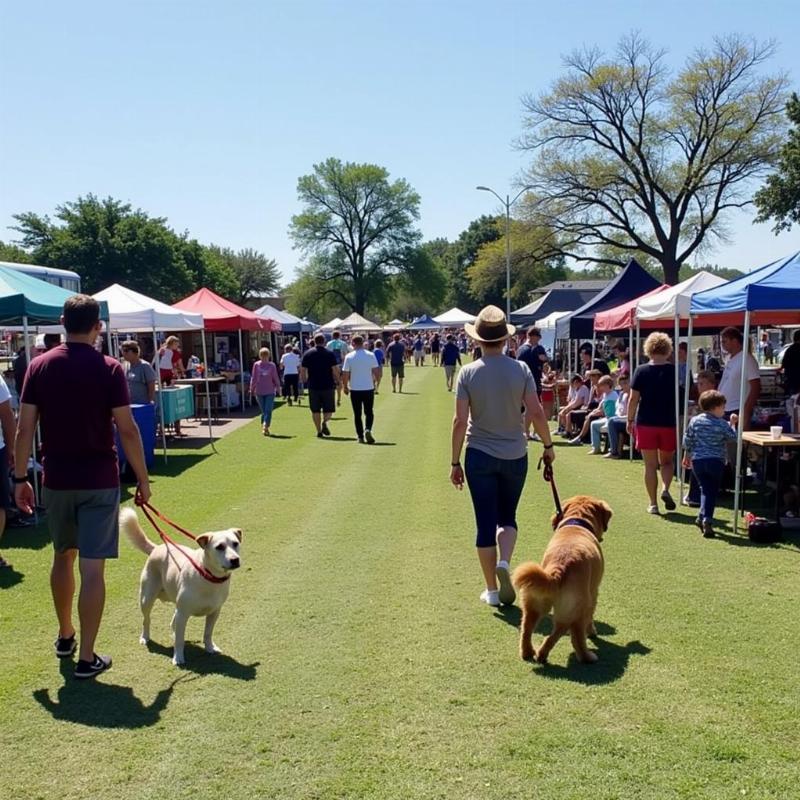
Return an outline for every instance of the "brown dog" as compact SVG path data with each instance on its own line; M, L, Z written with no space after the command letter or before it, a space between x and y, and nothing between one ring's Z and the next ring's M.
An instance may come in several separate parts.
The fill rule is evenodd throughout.
M568 630L571 634L573 648L580 661L588 663L597 661L597 655L587 648L587 637L595 634L593 618L604 567L604 559L599 545L613 512L605 502L590 496L579 495L568 499L563 506L563 518L553 517L553 525L555 532L546 549L541 565L531 562L524 563L515 569L512 580L519 594L522 616L520 652L522 658L528 660L534 658L534 651L531 638L539 619L553 608L553 630L535 654L538 663L545 663L552 648Z

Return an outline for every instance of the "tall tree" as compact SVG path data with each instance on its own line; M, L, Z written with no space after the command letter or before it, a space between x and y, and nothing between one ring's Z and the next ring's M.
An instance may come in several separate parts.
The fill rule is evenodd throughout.
M57 207L55 216L59 223L32 212L15 215L18 225L13 228L21 234L20 245L30 253L34 261L43 265L71 269L81 274L84 291L93 293L113 283L119 283L170 303L189 293L193 287L192 277L183 259L179 239L162 218L151 217L141 210L133 211L131 205L109 198L102 200L90 194Z
M194 239L189 238L188 234L184 234L180 238L179 244L184 263L192 277L193 290L205 287L230 300L236 301L240 293L239 281L236 274L229 264L219 254L219 249L214 246L204 246Z
M510 247L511 282L511 301L517 306L525 304L531 290L556 280L565 279L567 275L562 256L553 255L557 248L553 232L535 223L514 219L511 224ZM506 239L504 234L501 238L484 243L478 251L475 259L467 271L471 296L481 305L489 303L505 307L506 273Z
M788 134L787 140L781 148L777 166L777 173L768 177L765 185L756 194L754 199L759 213L755 222L765 222L771 219L775 221L773 231L777 234L784 230L790 230L793 223L800 223L800 98L793 92L786 106L786 114L792 126Z
M410 271L421 234L414 226L419 217L419 196L402 178L390 183L388 171L382 167L369 164L343 163L334 157L314 166L312 174L301 177L298 182L298 196L305 209L292 218L290 232L296 244L307 256L319 256L312 274L317 283L320 295L332 294L356 312L363 313L369 302L385 302L389 276Z
M33 263L33 260L28 252L17 245L4 243L0 240L0 261L15 263Z
M279 291L281 282L281 275L277 262L263 254L251 248L242 249L236 252L231 249L211 245L209 249L226 267L234 277L238 287L235 294L230 296L232 300L240 304L251 298L261 295L275 294Z
M450 306L455 306L467 311L477 311L477 302L470 285L469 271L475 262L482 247L488 243L500 240L505 223L492 216L482 215L479 219L473 220L452 244L446 262L450 277L450 284L446 304ZM504 303L499 304L504 308Z
M787 84L784 75L760 75L759 70L771 56L775 47L736 37L718 38L710 49L698 49L673 77L668 71L663 51L655 50L636 33L622 39L614 56L608 57L595 48L576 51L564 60L567 71L545 94L523 98L527 125L519 145L535 156L525 180L535 188L537 215L559 236L561 253L579 260L624 264L632 252L639 250L660 263L666 283L676 283L681 264L706 243L725 237L725 211L750 204L749 184L766 173L777 157L784 123L781 116Z

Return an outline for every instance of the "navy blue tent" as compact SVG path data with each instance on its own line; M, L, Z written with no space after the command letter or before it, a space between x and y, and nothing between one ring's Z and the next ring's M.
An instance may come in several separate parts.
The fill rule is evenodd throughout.
M601 292L571 314L558 320L556 327L556 339L591 339L594 335L594 317L596 313L607 310L640 296L662 284L644 269L633 257L616 278Z
M549 291L537 300L511 313L511 323L521 327L531 325L537 320L541 320L556 312L564 312L573 311L584 305L597 295L599 290L563 289L554 289Z
M409 330L429 330L442 328L442 326L431 317L429 315L425 314L413 320L411 324L408 327Z

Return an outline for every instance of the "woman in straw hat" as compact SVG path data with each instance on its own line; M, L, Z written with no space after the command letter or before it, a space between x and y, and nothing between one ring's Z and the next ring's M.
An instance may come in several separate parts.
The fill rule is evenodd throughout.
M531 423L544 444L544 461L551 464L555 457L549 427L537 394L536 383L528 366L503 354L504 342L516 332L514 326L508 325L502 309L488 305L479 314L474 324L467 324L465 328L468 336L482 347L482 357L462 368L458 377L456 391L456 408L453 424L450 481L461 490L466 479L473 503L477 529L476 545L486 587L480 596L481 601L493 606L514 603L515 593L510 578L509 565L517 538L516 510L527 474L527 438L525 434ZM459 458L466 437L466 451L463 469Z

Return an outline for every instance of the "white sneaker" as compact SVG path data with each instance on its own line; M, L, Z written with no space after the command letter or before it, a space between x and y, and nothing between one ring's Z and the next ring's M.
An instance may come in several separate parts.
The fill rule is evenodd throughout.
M569 440L569 444L572 445L578 445L582 444L582 440L580 436L577 436Z
M588 454L593 455L598 455L602 454L600 450L593 448L588 449Z
M485 603L491 606L496 607L500 606L499 593L497 590L491 590L485 589L480 596L480 600Z
M660 515L660 513L657 505L649 505L647 509L647 513L654 515Z
M498 598L501 603L505 605L512 605L516 598L516 594L513 585L511 581L509 565L506 561L499 561L496 568L495 572L499 585Z

